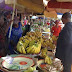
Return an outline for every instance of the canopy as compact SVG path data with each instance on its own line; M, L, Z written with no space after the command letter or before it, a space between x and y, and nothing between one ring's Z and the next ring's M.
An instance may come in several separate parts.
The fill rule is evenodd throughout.
M44 9L43 0L16 0L16 7L18 10L20 6L25 7L20 9L22 10L20 11L27 12L32 12L39 13L43 13ZM5 0L6 4L8 4L10 6L11 5L12 7L13 1L14 0Z
M72 9L67 9L55 8L48 8L48 7L47 5L46 9L48 12L53 11L55 11L57 13L61 13L70 12L71 10Z
M50 0L48 3L48 8L57 8L68 9L72 9L72 2L58 2L55 0Z
M72 2L57 2L57 0L50 0L48 3L46 8L45 9L50 12L51 11L55 11L56 13L60 13L71 12L72 10Z

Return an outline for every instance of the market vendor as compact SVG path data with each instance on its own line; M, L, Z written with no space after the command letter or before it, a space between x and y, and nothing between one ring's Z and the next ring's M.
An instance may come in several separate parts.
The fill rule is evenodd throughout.
M14 22L12 28L10 39L10 43L9 48L11 54L14 54L14 49L16 46L18 42L20 37L22 36L22 31L23 33L22 28L22 27L21 23L20 23L18 18L16 17L15 16ZM7 38L9 35L10 27L7 34Z
M7 49L6 47L8 47L7 44L6 38L6 34L8 30L8 29L10 26L12 21L10 21L8 25L4 22L4 16L3 12L0 12L0 57L5 56L6 55L8 50Z
M60 59L61 59L61 60L63 64L64 68L63 72L71 72L72 56L72 25L71 18L71 14L67 12L68 13L64 13L62 17L62 21L64 25L65 24L64 28L62 30L59 35L58 41L57 42L56 55L55 56Z
M61 32L61 27L57 24L59 24L59 21L57 19L55 22L55 26L52 27L51 32L54 34L52 35L59 36L60 30Z

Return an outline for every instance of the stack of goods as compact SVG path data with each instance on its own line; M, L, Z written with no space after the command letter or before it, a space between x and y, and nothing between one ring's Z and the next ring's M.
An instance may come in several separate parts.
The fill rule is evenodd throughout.
M61 71L59 72L63 71L63 66L61 62L61 60L60 60L56 58L56 59L53 60L51 65L47 64L46 65L43 69L45 72L56 72Z
M31 29L34 31L40 31L40 26L39 28L38 24L33 24L32 26L31 24Z
M37 63L40 65L38 67L44 71L42 72L59 72L63 71L63 66L61 62L62 61L56 58L54 59L49 58L51 57L46 56L44 60L39 60Z
M41 57L45 58L44 59L42 63L41 62L40 66L44 64L45 66L41 69L45 72L53 72L62 71L63 70L63 66L61 62L62 61L56 58L51 59L48 55L47 53L47 51L48 53L47 48L43 48L42 50L41 48Z
M28 53L33 54L38 54L40 52L41 48L41 40L42 38L41 37L42 35L43 34L37 31L35 32L31 32L27 33L27 35L23 37L21 37L17 45L17 51L19 51L19 52L24 54Z

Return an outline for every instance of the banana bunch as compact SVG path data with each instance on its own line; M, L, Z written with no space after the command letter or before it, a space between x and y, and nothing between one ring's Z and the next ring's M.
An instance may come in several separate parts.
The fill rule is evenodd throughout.
M17 51L19 51L21 53L26 54L25 48L24 47L22 41L19 41L17 45Z
M52 38L53 41L57 41L58 38L57 37L53 35Z
M41 49L41 55L44 59L47 55L47 48L43 48L45 49Z
M45 59L45 63L50 64L52 64L52 61L50 57L46 56Z
M30 41L26 39L25 39L22 41L23 43L24 48L26 48L28 45Z
M23 37L22 37L18 40L21 41L25 38Z
M41 43L38 44L38 43L35 44L26 48L27 53L34 54L36 54L40 52L41 47Z
M47 40L43 40L42 45L42 47L48 47L49 45L49 41Z
M30 41L29 46L33 46L35 42L35 40L31 40L33 41Z
M55 44L52 43L52 42L48 42L50 43L48 44L51 49L55 49L56 48Z
M35 34L36 37L41 37L42 35L43 34L39 31L36 31Z
M28 53L35 54L39 53L41 48L41 44L42 36L41 38L42 33L37 31L35 32L29 32L26 34L27 35L20 38L18 43L17 44L17 52L18 50L21 54L22 53L26 54L26 51Z

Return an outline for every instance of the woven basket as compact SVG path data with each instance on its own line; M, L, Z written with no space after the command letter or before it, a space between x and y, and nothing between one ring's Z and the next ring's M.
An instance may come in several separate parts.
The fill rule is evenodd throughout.
M59 2L72 2L72 0L56 0Z

